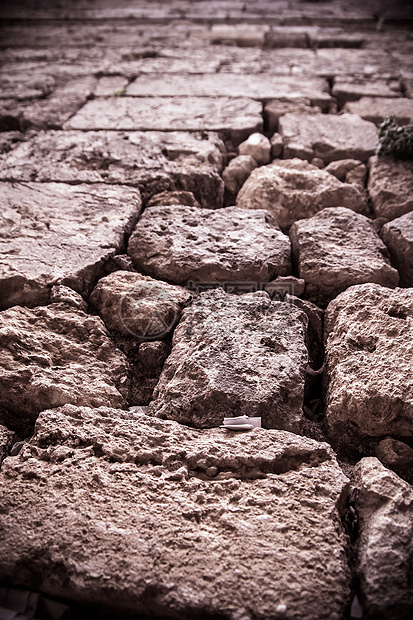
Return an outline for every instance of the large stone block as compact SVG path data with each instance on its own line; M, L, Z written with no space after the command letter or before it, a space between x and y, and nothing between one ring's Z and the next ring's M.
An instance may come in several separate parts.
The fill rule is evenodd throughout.
M18 423L19 418L34 420L40 411L68 403L91 406L112 405L110 406L126 406L129 386L127 361L125 355L114 346L104 325L100 318L88 315L80 310L65 304L52 304L48 306L31 309L20 307L10 308L0 313L0 341L1 351L0 404L10 416L7 421Z
M380 157L374 156L370 161L370 171L368 183L368 191L370 195L374 212L377 217L384 217L391 220L399 217L413 210L413 161L405 160L395 160L391 157Z
M413 351L411 345L413 337L412 319L413 315L413 298L410 289L388 289L375 284L365 284L351 287L328 305L325 318L326 358L325 365L327 381L326 408L326 417L330 435L334 445L345 452L357 454L386 436L392 436L401 439L411 437L413 426Z
M413 211L412 211L384 225L381 231L381 237L389 249L394 264L399 271L401 284L408 287L413 287Z
M344 110L357 115L366 120L370 121L378 125L388 116L394 115L397 125L406 125L413 117L413 100L404 97L396 98L374 97L363 97L358 101L346 103Z
M324 209L311 218L295 222L290 230L294 261L297 267L299 277L306 281L306 296L316 303L324 305L352 285L374 282L383 286L396 287L399 282L399 276L396 270L391 266L388 251L368 218L343 207Z
M353 158L358 160L365 161L374 154L378 143L377 130L373 123L363 120L355 114L344 114L340 115L328 114L289 113L281 117L279 124L279 131L284 140L284 158L299 157L310 161L315 157L322 159L326 164L336 160Z
M168 418L197 427L210 427L222 424L223 418L241 415L261 416L264 428L280 428L300 433L303 414L302 410L306 367L309 358L305 343L308 320L306 315L291 304L270 301L269 296L263 292L237 296L224 293L220 288L200 295L183 313L182 318L174 333L172 352L166 362L149 408L150 413L159 417Z
M241 189L237 197L237 206L246 209L266 209L271 213L282 228L288 228L297 220L310 217L322 209L334 206L343 206L361 213L368 213L367 199L362 189L354 185L342 182L327 172L316 167L303 160L295 158L291 160L278 160L267 166L260 167L253 171Z
M0 471L0 579L13 574L13 584L80 602L123 614L127 611L151 618L166 617L245 620L281 617L308 620L341 620L350 599L350 575L347 563L347 540L339 519L348 483L328 445L282 431L257 429L248 434L235 435L223 429L194 430L173 422L108 408L90 409L67 405L60 409L42 412L37 422L35 435L17 456L5 460Z
M391 620L405 620L410 617L413 610L413 592L411 586L413 575L413 490L409 484L387 469L375 458L362 458L354 469L353 482L356 486L355 505L359 519L358 555L356 569L360 583L361 597L366 617L383 618Z
M82 294L88 294L99 276L103 275L105 262L124 248L124 237L131 232L141 210L141 197L138 189L117 186L111 187L102 184L73 186L59 183L26 183L22 184L0 183L0 190L0 310L16 304L34 305L48 301L51 287L54 283L66 284Z
M265 282L279 275L288 275L291 271L291 249L288 237L282 233L270 214L263 210L253 212L231 207L215 210L202 209L184 206L159 206L146 209L129 240L128 253L139 270L156 278L184 285L190 280L205 282L221 282L228 281L249 282Z
M234 143L238 144L252 133L262 130L261 103L244 97L237 98L223 97L166 97L116 97L109 99L97 99L89 101L66 123L66 129L103 130L207 131L225 131ZM186 91L185 84L179 94Z

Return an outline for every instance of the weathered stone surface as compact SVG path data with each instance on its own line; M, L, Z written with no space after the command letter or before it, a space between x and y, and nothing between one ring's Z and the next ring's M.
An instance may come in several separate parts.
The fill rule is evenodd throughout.
M292 294L287 294L284 298L285 303L290 303L304 312L308 317L307 340L306 344L309 354L309 362L314 369L318 369L322 366L323 362L324 349L323 344L323 311L316 305L307 300L301 299L297 296L297 292Z
M299 157L310 161L314 157L318 157L326 163L337 160L351 158L365 161L374 154L378 143L377 130L373 123L360 119L358 115L345 113L340 115L327 114L288 113L280 118L279 125L279 131L284 140L284 158Z
M105 262L122 249L125 235L131 231L140 213L141 203L139 190L125 187L111 187L100 184L74 186L57 183L38 184L32 183L18 184L0 183L1 222L0 229L0 309L17 304L34 305L48 301L51 284L59 283L69 286L80 293L89 293L97 278L102 275Z
M12 128L25 130L28 127L42 128L47 127L55 129L60 129L69 118L78 111L92 93L96 82L95 78L87 76L80 78L68 81L68 83L57 88L45 99L37 99L29 103L18 102L14 99L5 100L0 103L0 118L6 115L15 120L16 126Z
M404 620L411 616L413 608L413 593L411 587L413 576L413 491L411 486L381 464L375 457L361 459L354 469L354 483L357 489L355 503L359 519L359 548L356 569L360 581L361 597L366 617L385 618L392 620Z
M371 221L364 216L342 207L324 209L311 218L295 222L290 230L290 236L294 260L298 270L298 275L306 281L306 295L315 303L325 305L340 293L352 285L374 282L383 286L394 287L399 284L399 275L391 265L386 247L375 231Z
M200 295L185 311L174 333L172 352L166 362L148 412L159 417L168 418L197 427L210 427L222 424L223 418L241 415L261 416L264 428L280 428L300 433L301 427L305 372L308 356L305 340L308 319L303 312L284 302L271 302L267 294L261 291L237 297L225 293L219 288Z
M335 161L329 163L325 168L325 170L332 174L341 181L344 182L348 173L361 165L361 161L356 159L350 159L342 159Z
M408 445L391 437L387 437L379 442L376 448L376 455L385 466L395 471L397 474L405 477L409 483L413 484L413 449Z
M282 228L288 228L294 221L305 218L310 217L325 207L338 206L343 206L362 213L368 213L367 200L363 191L354 185L342 183L330 174L313 166L306 161L295 158L291 160L278 160L267 166L261 167L253 171L239 192L237 199L237 206L246 209L265 209L271 212Z
M188 206L199 207L200 205L192 192L181 190L173 190L169 191L164 191L156 194L151 197L146 204L146 208L155 206L174 205L183 205Z
M141 342L136 354L135 352L128 358L131 360L130 401L133 405L148 405L152 399L154 389L159 379L164 363L170 353L171 345L163 341Z
M255 159L250 155L240 155L230 161L229 165L223 170L223 178L226 190L232 194L236 195L244 183L251 173L258 165Z
M363 97L375 97L392 98L401 97L401 91L400 82L387 80L373 79L357 78L339 77L335 79L332 91L332 95L336 98L340 109L346 102L358 100Z
M292 100L302 98L308 98L312 104L327 108L332 99L328 91L328 83L323 78L310 78L306 77L298 81L288 76L248 75L224 73L206 74L199 75L189 74L141 75L127 87L126 92L128 96L150 97L180 97L184 94L191 97L218 97L241 98L245 97L262 101L285 98Z
M224 145L216 134L193 134L182 132L79 132L73 131L58 132L50 131L41 133L16 148L4 159L0 174L2 180L47 182L52 181L75 183L79 182L136 185L141 189L144 199L163 190L181 189L193 192L204 207L222 207L223 193L223 184L220 174L224 166Z
M347 543L339 517L348 484L328 445L282 431L257 429L247 434L235 435L223 429L194 430L172 422L108 408L91 409L68 406L40 414L34 436L17 457L5 459L0 474L1 511L0 520L0 578L13 574L14 582L53 595L154 617L174 615L184 619L194 618L267 619L276 615L306 620L342 618L350 597L350 576L346 559Z
M263 165L268 164L271 160L271 144L268 138L266 138L263 134L255 133L250 135L246 141L242 142L239 146L239 155L249 155L254 158L258 165Z
M352 287L331 302L326 311L325 320L327 390L326 403L326 416L331 438L336 446L348 450L362 450L363 444L388 436L394 436L400 439L411 437L413 422L413 354L411 345L413 334L412 320L413 314L413 302L411 290L398 288L393 290L374 284L365 284Z
M403 286L413 287L413 211L412 211L384 225L381 231L381 237L388 248L394 264L400 272L400 281Z
M40 411L68 403L91 406L111 405L124 406L128 395L128 365L125 356L113 345L102 321L97 317L87 315L83 312L65 304L52 304L48 306L31 309L20 307L11 308L0 313L0 345L2 349L1 362L2 371L0 379L0 406L17 418L27 416L35 418Z
M58 285L53 285L50 290L50 303L65 303L65 304L76 308L86 313L88 309L88 304L84 300L81 295L72 289L66 286Z
M132 97L118 97L88 101L66 124L66 129L97 130L122 130L191 131L227 131L234 143L238 144L252 133L262 130L261 103L242 97L235 99L227 97L165 97L136 98ZM185 84L180 93L186 90Z
M305 289L305 280L291 276L279 276L275 279L265 284L263 288L270 296L271 300L282 301L287 293L297 297L303 294Z
M182 206L166 206L162 207L152 207L144 212L129 241L128 252L139 270L156 278L184 285L189 280L208 282L235 281L267 281L278 275L286 275L291 272L290 245L289 239L279 229L270 214L263 210L253 212L231 207L215 210L202 209Z
M14 432L10 430L6 427L0 424L0 465L3 460L8 454L10 449L12 446L15 436Z
M269 132L272 133L279 130L279 119L284 115L288 113L312 113L321 112L321 110L318 106L312 107L310 99L302 98L295 100L277 99L266 102L264 108L264 114L268 127Z
M283 153L283 149L284 145L282 136L278 133L274 133L270 140L271 146L271 152L272 158L274 158L281 157Z
M166 335L178 322L184 304L190 299L191 295L187 289L155 280L148 276L126 271L117 271L99 280L92 293L90 299L98 311L108 329L116 330L123 334L144 340L159 339Z
M370 171L368 183L368 189L372 202L374 212L377 217L385 217L391 220L403 215L413 210L413 161L394 160L389 157L378 157L376 156L370 159Z
M366 120L370 121L378 125L383 122L384 118L391 115L395 115L395 120L398 125L406 125L413 117L413 100L403 97L396 98L374 97L362 97L359 101L346 103L344 110L357 115Z
M125 88L128 84L128 80L124 77L120 75L112 75L100 78L95 87L94 91L94 95L99 97L102 96L106 97L115 96L120 96L124 94Z

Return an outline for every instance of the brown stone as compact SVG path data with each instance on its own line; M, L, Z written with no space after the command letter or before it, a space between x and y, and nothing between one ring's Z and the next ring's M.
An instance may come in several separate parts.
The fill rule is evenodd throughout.
M279 131L284 141L284 158L299 157L310 161L315 157L319 158L326 163L337 160L348 159L356 159L365 161L374 154L378 143L377 130L373 123L360 119L358 115L345 113L340 115L330 114L289 113L280 118Z
M228 97L158 97L137 98L133 97L118 97L88 101L66 124L66 129L95 130L152 131L226 131L234 144L238 144L251 134L262 129L261 104L254 100L240 97L236 99ZM185 84L179 92L185 91Z
M343 617L350 597L350 574L347 563L347 541L340 519L348 482L328 445L282 431L258 429L238 436L223 429L198 430L136 413L105 408L91 409L68 406L40 414L34 436L17 457L5 459L0 473L0 579L13 574L13 583L37 590L41 574L41 591L101 608L153 617L168 616L195 618L226 618L249 620L287 614L303 620L338 620Z
M294 260L298 270L298 275L306 281L306 296L315 303L325 305L340 293L353 285L371 282L394 288L399 282L399 276L396 270L391 267L387 249L367 217L342 207L324 209L311 218L295 222L290 230L290 236Z
M326 166L325 170L332 174L341 181L345 182L348 173L362 165L360 160L347 158L331 162Z
M383 464L394 471L399 475L404 476L411 485L413 482L413 449L408 445L391 437L387 437L379 442L376 448L376 455Z
M192 192L176 190L174 191L164 191L154 195L150 198L146 204L146 208L155 206L174 205L183 205L188 206L199 207L200 205Z
M224 166L224 145L216 134L192 134L184 132L117 132L113 131L87 132L66 131L62 132L40 132L27 142L14 149L3 161L0 178L12 181L64 182L71 183L105 183L139 186L144 199L163 190L183 190L193 192L202 206L215 208L222 206L224 188L220 175Z
M264 165L270 163L271 159L271 144L268 138L266 138L263 134L255 133L249 136L247 140L243 142L239 145L238 150L240 155L249 155L254 158L258 165Z
M379 79L352 78L346 77L339 77L335 79L332 91L332 94L337 100L339 107L342 108L346 102L354 101L364 97L373 97L394 98L401 97L401 92L400 83L394 79L394 81Z
M10 430L6 427L0 424L0 465L3 460L9 453L11 447L12 447L15 437L14 432Z
M269 213L262 210L253 212L231 207L215 210L203 209L181 206L164 206L147 209L139 221L129 241L128 252L139 270L156 278L179 284L185 284L190 280L205 282L247 281L258 282L268 281L278 275L286 275L291 272L290 245L288 237L281 232Z
M312 107L310 99L306 98L300 98L295 100L276 99L266 102L264 108L264 116L267 122L269 132L272 133L278 131L280 118L288 113L312 113L321 112L321 108L317 107Z
M413 594L410 586L413 576L413 490L409 484L387 469L374 457L362 459L354 469L354 483L356 487L355 504L359 520L358 556L356 566L357 575L360 581L361 596L365 617L384 618L395 620L403 620L409 617L413 608Z
M398 125L406 125L413 117L413 100L403 97L396 98L374 97L363 97L358 101L346 103L344 110L357 115L366 120L374 123L377 125L381 124L386 117L393 115Z
M11 308L0 313L0 345L2 349L1 362L2 371L0 381L0 406L16 418L29 416L34 420L40 411L68 403L92 406L107 404L122 406L126 404L129 386L127 361L123 353L114 346L102 321L97 317L89 316L80 310L65 304L52 304L48 306L31 309L20 307Z
M368 183L368 189L372 202L374 212L377 217L385 217L391 220L399 217L413 210L413 161L405 160L395 160L390 157L378 157L376 156L370 159L370 171Z
M107 328L143 340L159 339L166 335L176 324L179 320L183 306L190 299L191 295L186 289L155 280L147 276L126 271L117 271L99 280L91 295L91 302L97 309Z
M258 165L255 159L250 155L240 155L230 161L230 162L223 172L223 178L226 190L230 193L236 195L244 183L251 173Z
M0 310L16 304L34 305L46 302L49 298L51 285L58 283L68 286L83 294L88 294L99 276L103 275L105 263L123 248L125 235L130 233L140 213L141 201L139 190L125 187L110 187L102 184L73 186L59 183L26 183L22 184L0 183L0 203L1 207L0 234Z
M128 356L131 361L130 386L130 394L129 401L135 405L148 405L152 399L154 389L158 382L164 363L170 353L171 347L169 343L162 341L153 341L149 342L140 342L137 353L133 352L132 356Z
M224 417L243 415L262 417L262 425L267 428L281 428L300 433L304 390L305 373L308 357L305 340L308 319L304 313L289 304L281 302L271 302L267 294L260 292L239 296L226 294L220 288L200 295L183 313L182 318L175 331L172 352L166 362L149 408L149 413L158 417L174 419L182 423L202 428L222 425Z
M354 185L343 183L324 170L321 170L305 161L296 158L292 160L278 160L269 165L254 170L241 189L237 198L237 206L246 209L267 209L275 218L283 229L287 228L297 220L310 217L325 207L338 206L344 206L357 212L368 213L367 200L363 191Z
M394 264L399 269L401 285L409 287L413 287L413 211L412 211L384 225L381 231L381 236L388 248Z
M413 299L410 290L400 288L393 290L374 284L366 284L351 287L329 304L325 317L327 391L326 400L326 415L330 436L335 446L348 452L361 452L364 446L386 436L394 436L401 440L411 437L413 422L413 358L411 346L412 336Z

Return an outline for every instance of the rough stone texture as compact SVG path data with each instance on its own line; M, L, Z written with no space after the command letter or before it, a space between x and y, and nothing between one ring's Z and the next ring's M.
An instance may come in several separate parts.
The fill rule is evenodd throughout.
M274 133L274 135L272 136L270 141L271 145L271 152L272 158L274 158L281 157L283 153L283 149L284 145L282 137L279 133Z
M317 304L325 305L350 286L370 282L393 288L399 284L399 276L396 270L391 267L387 249L375 230L370 220L364 216L342 207L324 209L311 218L295 222L290 230L290 236L294 260L298 270L298 275L306 281L306 296Z
M308 316L307 342L306 343L309 354L309 363L315 370L321 367L323 363L324 352L323 341L323 311L316 305L306 300L298 298L296 293L294 294L285 294L284 301L293 305L303 311Z
M76 308L86 313L88 309L88 305L79 293L70 288L66 286L59 285L55 285L51 287L50 294L50 303L58 303L60 302L65 304Z
M161 282L140 274L123 271L117 271L99 280L91 295L91 301L98 311L108 329L116 330L125 335L145 340L158 339L166 335L178 322L184 304L189 300L191 296L188 290Z
M343 159L335 161L328 164L325 168L326 171L332 174L341 181L345 182L347 174L351 171L357 168L362 165L360 160L354 159Z
M384 118L391 115L395 115L395 120L398 125L406 125L413 117L413 100L403 97L399 98L369 97L362 97L359 101L346 103L344 110L357 115L366 120L370 121L378 125L383 122Z
M267 620L275 615L306 620L342 618L350 597L350 577L346 559L347 543L339 515L346 493L347 482L328 445L282 431L255 430L247 434L235 435L221 428L200 432L172 422L108 408L92 409L69 406L40 414L34 436L17 457L5 459L1 471L0 578L11 574L22 586L42 589L45 593L156 617L247 619Z
M240 155L249 155L254 158L258 165L264 165L270 163L271 159L271 144L268 138L266 138L263 134L255 133L249 136L247 140L241 143L238 150Z
M380 157L374 156L370 161L370 171L368 183L368 189L372 202L374 212L377 217L385 217L391 220L403 215L413 210L413 161L394 160L390 157Z
M399 475L404 476L411 485L413 482L413 449L405 443L390 437L387 437L379 442L376 448L376 455L385 466L395 471Z
M291 305L281 302L272 302L264 291L238 297L224 293L220 288L200 295L185 311L174 333L172 352L166 362L148 412L159 417L168 418L197 427L210 427L222 424L223 418L241 415L261 416L263 426L267 428L281 428L299 433L302 418L305 372L308 356L305 339L308 320L305 314Z
M303 294L305 289L305 280L291 276L278 276L276 279L264 285L264 289L270 296L272 300L280 301L284 299L285 295L289 294L297 297Z
M349 208L357 212L368 213L367 200L363 191L354 185L342 183L327 172L321 170L305 161L296 158L291 160L278 160L269 165L254 170L241 189L237 198L237 206L246 209L266 209L271 212L282 228L287 228L297 220L310 217L325 207L342 206Z
M195 131L227 131L234 143L238 144L252 133L262 130L261 104L251 99L243 98L234 99L226 97L153 97L147 98L117 97L109 99L97 99L87 102L78 113L74 115L66 125L66 129L97 130L122 130Z
M326 416L330 435L336 447L356 451L366 444L386 436L392 436L402 440L411 437L413 422L413 354L412 346L413 336L413 301L410 289L388 289L375 284L366 284L352 287L340 295L328 306L325 317L326 359L325 363L327 379Z
M152 399L154 389L159 379L165 361L170 353L171 345L163 341L140 342L137 354L133 353L131 357L131 369L130 402L134 405L148 405Z
M375 457L361 459L354 469L354 483L357 489L355 504L360 521L359 530L359 544L356 570L360 581L361 597L366 617L383 618L391 620L404 620L410 617L413 610L413 592L411 586L413 575L413 491L411 486L381 464Z
M72 186L54 183L41 184L29 183L22 184L0 183L1 221L0 226L0 310L16 304L34 305L48 301L51 284L59 283L69 286L80 293L89 293L99 275L103 275L104 263L123 248L124 235L130 233L140 213L141 201L139 190L125 187L109 187L101 184Z
M155 206L176 205L183 205L188 206L199 207L200 205L192 192L180 190L171 191L164 191L154 195L150 198L146 204L146 208Z
M0 424L0 465L4 458L8 455L9 451L12 446L15 436L14 432L10 430L6 427Z
M254 169L257 168L257 161L250 155L241 155L231 160L229 164L223 172L223 178L226 190L230 193L236 195L246 180Z
M40 133L16 148L3 160L0 176L2 180L47 182L52 181L72 183L85 182L136 185L141 189L144 199L156 192L179 189L193 192L204 207L222 207L223 193L223 184L220 174L224 166L224 145L216 134L191 134L183 132L78 132L74 131L58 132L50 131Z
M271 76L232 74L227 73L207 74L201 75L176 74L156 75L141 75L125 89L128 96L151 97L180 97L184 94L191 97L218 97L241 98L245 97L265 101L278 98L293 100L303 98L309 99L312 104L328 108L332 99L328 92L328 84L323 78L303 78L298 81L292 81L289 76Z
M278 275L286 275L291 272L290 241L279 229L270 214L263 210L252 212L230 207L216 211L182 206L152 207L144 212L129 241L128 252L139 270L156 278L183 285L189 280L208 282L232 281L267 281Z
M267 122L269 132L272 133L278 131L280 118L288 113L312 113L321 112L321 108L317 106L312 107L310 99L300 98L296 100L285 100L277 98L266 103L264 107L264 116Z
M346 102L358 100L363 97L373 97L396 98L401 96L401 91L400 84L397 80L392 81L384 80L369 80L357 78L339 77L334 82L332 94L337 100L339 107L343 107Z
M413 287L413 211L412 211L384 225L381 231L381 237L388 248L393 262L399 271L400 275L400 281L403 286Z
M0 343L1 349L0 405L13 416L35 418L40 411L68 403L90 406L125 406L128 393L128 365L125 356L114 346L104 325L100 318L87 315L78 309L62 304L52 304L47 306L31 309L20 307L11 308L0 313Z
M279 120L279 132L284 138L284 158L299 157L310 161L314 157L318 157L326 163L337 160L351 158L365 161L374 154L378 143L377 130L373 123L361 119L355 114L345 114L339 115L324 114L287 113Z

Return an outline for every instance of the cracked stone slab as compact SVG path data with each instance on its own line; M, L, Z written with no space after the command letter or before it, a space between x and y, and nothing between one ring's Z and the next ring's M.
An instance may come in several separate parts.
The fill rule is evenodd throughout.
M101 319L61 302L31 309L17 306L0 312L0 343L1 351L0 406L7 412L8 420L17 425L19 419L34 421L39 411L69 403L97 407L103 405L121 407L126 405L129 390L128 365L125 355L115 347Z
M399 284L399 274L391 265L388 251L368 218L343 207L325 208L314 216L294 223L290 230L290 236L294 260L297 266L299 277L306 281L306 296L317 304L325 305L340 293L353 285L371 282L392 288Z
M327 380L326 417L330 436L337 448L361 453L364 445L377 442L386 436L393 436L401 440L411 437L413 425L413 353L411 345L413 337L413 301L410 289L398 288L394 290L370 283L351 287L330 303L325 316L326 359L325 364Z
M264 291L240 296L231 295L218 288L199 295L188 308L184 309L181 320L174 332L172 352L165 364L149 410L150 414L198 427L210 427L222 424L224 418L244 415L261 417L263 426L267 428L279 428L300 433L303 415L302 411L306 366L309 358L305 342L308 320L306 315L291 304L270 301L269 296Z
M28 103L19 102L14 99L8 99L0 102L0 119L5 116L13 118L17 124L14 128L23 130L29 127L41 128L48 127L56 129L61 129L63 125L72 115L76 113L91 95L94 89L97 79L87 76L82 78L71 80L67 83L55 89L47 98L38 100Z
M315 157L322 159L325 164L342 159L356 159L364 162L375 153L378 143L377 130L373 123L363 120L355 114L345 114L339 115L325 114L287 113L279 119L279 132L284 140L284 158L299 157L310 161Z
M106 130L205 131L226 131L236 145L251 134L262 130L261 103L244 97L237 99L226 97L166 97L118 97L88 101L66 124L66 129L95 130ZM187 91L184 86L180 93Z
M384 225L381 231L381 237L388 248L393 261L399 272L401 284L408 287L413 287L413 211Z
M344 110L357 115L366 120L374 123L378 125L383 122L384 118L393 115L395 116L395 120L398 125L406 125L413 117L413 100L404 97L396 98L374 97L362 97L359 101L346 103Z
M204 207L222 207L224 185L220 175L224 167L224 145L216 134L177 132L128 132L106 131L91 132L75 131L49 131L39 133L26 143L25 148L17 147L2 161L0 178L12 181L25 181L79 183L106 183L138 186L145 200L154 193L168 190L181 189L193 192Z
M91 301L97 309L107 328L116 330L125 335L145 340L164 337L174 327L179 320L184 305L191 297L190 292L184 288L168 284L140 274L124 271L117 271L99 280L91 295Z
M288 237L282 233L270 214L263 210L253 212L232 207L215 210L173 205L152 207L145 210L129 240L128 251L137 269L155 278L185 285L190 280L205 282L242 281L265 282L278 276L291 274L290 243Z
M0 183L0 190L0 310L16 304L33 305L47 302L50 294L50 286L57 283L69 286L81 294L88 294L99 276L103 275L104 266L108 259L121 251L124 245L124 236L131 232L141 210L141 200L139 190L132 188L102 185L69 185L58 183Z
M358 555L356 569L360 582L361 598L365 613L370 617L379 617L401 620L409 617L413 608L413 594L410 586L413 576L413 488L393 472L385 468L376 458L368 457L363 459L355 466L352 481L356 488L355 503L359 521Z
M357 100L363 97L373 97L396 98L402 96L400 82L396 80L363 79L344 77L338 77L334 82L332 93L333 97L335 97L340 108L347 102Z
M310 217L326 207L342 206L364 214L368 214L367 198L363 190L355 185L342 182L325 170L321 170L304 160L296 158L290 160L278 160L269 165L260 167L253 171L242 187L237 197L237 206L244 209L267 209L283 229L289 227L297 220Z
M327 108L332 99L329 94L327 81L321 78L303 78L298 81L290 76L247 75L224 73L213 74L193 75L184 74L148 75L141 75L127 87L126 92L128 96L148 97L180 97L184 92L187 96L196 97L218 97L241 98L245 97L262 101L283 98L295 99L306 98L310 100L312 104Z
M374 212L377 217L384 217L391 220L399 217L413 210L413 161L405 160L395 160L390 157L380 157L374 156L370 161L370 171L368 183L368 191L370 195Z
M14 583L26 587L37 587L39 574L43 593L154 617L172 614L185 620L195 617L266 620L276 613L306 620L342 618L350 597L350 574L347 563L347 539L339 521L348 483L328 445L283 431L257 429L248 434L234 435L223 429L195 430L173 422L109 408L65 407L43 412L38 418L35 434L16 457L5 459L0 474L1 513L0 518L0 576L14 574Z

